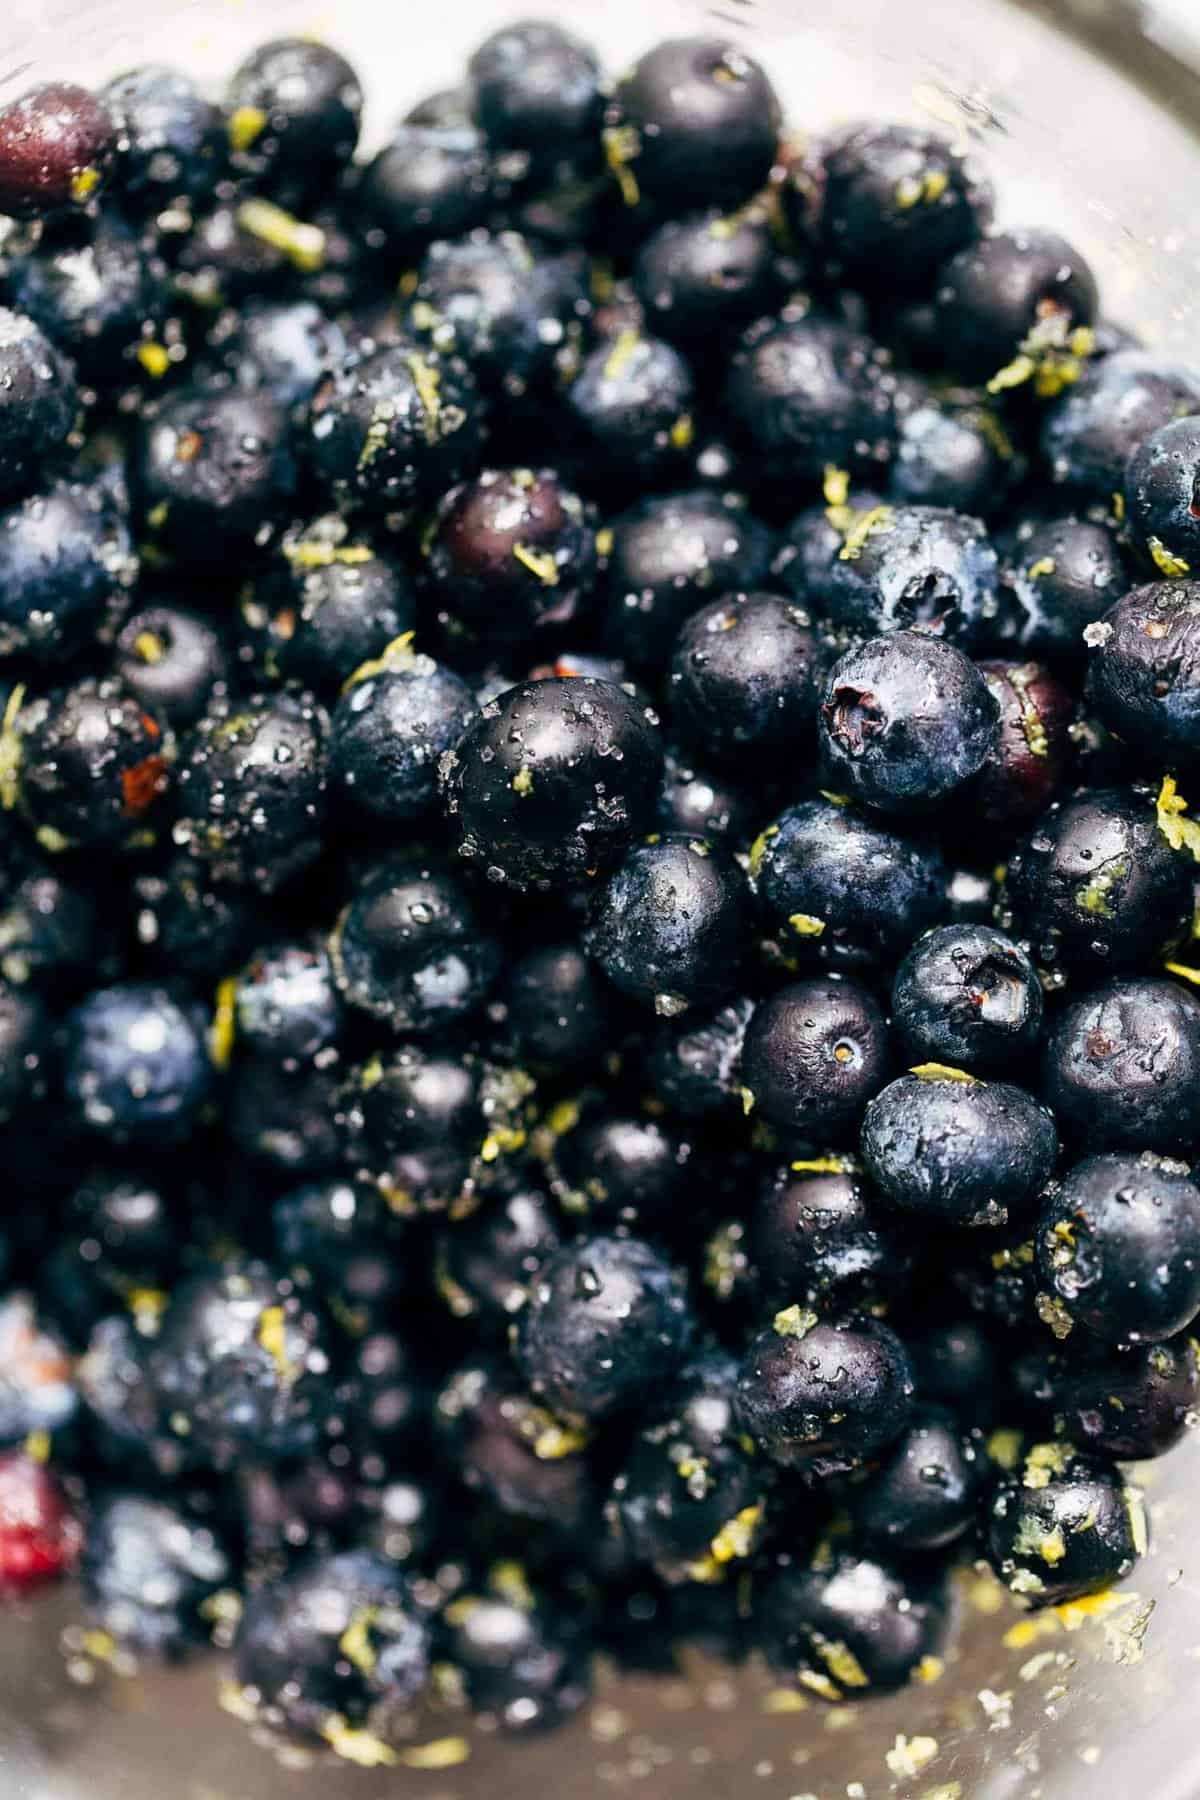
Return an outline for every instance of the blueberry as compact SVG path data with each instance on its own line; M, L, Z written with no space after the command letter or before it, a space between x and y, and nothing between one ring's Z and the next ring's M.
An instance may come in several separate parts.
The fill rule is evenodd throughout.
M772 1667L804 1689L832 1702L870 1691L888 1692L905 1686L926 1657L935 1657L944 1646L949 1602L943 1581L918 1567L892 1567L852 1553L841 1553L817 1567L781 1560L756 1589L754 1633Z
M130 593L138 579L139 561L127 522L99 484L60 482L0 513L0 652L6 655L24 655L41 664L60 665L92 642L107 647L128 608Z
M531 1285L529 1302L519 1317L518 1363L534 1394L562 1415L596 1421L631 1409L648 1384L669 1381L679 1369L688 1346L690 1321L682 1278L659 1253L637 1238L594 1237L578 1239L551 1256Z
M236 167L268 186L307 192L336 174L351 161L358 140L363 100L358 78L350 64L329 46L304 38L282 39L259 46L232 77L226 100L230 144Z
M1039 663L989 660L977 664L999 708L999 733L970 789L971 802L987 826L1009 827L1030 822L1050 806L1067 775L1072 758L1075 699L1072 693Z
M339 323L332 319L311 299L249 302L237 315L223 315L213 332L212 343L220 365L231 374L238 385L248 390L263 389L285 411L308 403L323 373L343 362L349 350L346 335Z
M690 1119L725 1113L732 1105L744 1105L738 1090L739 1065L747 1027L756 1003L747 996L732 1000L697 1021L686 1015L677 1022L664 1021L648 1050L647 1066L656 1094L673 1110Z
M40 218L60 211L87 207L99 193L108 177L117 139L117 127L111 114L95 95L75 84L57 82L34 87L0 109L0 211L18 217Z
M254 1055L276 1059L286 1064L309 1062L337 1041L342 1025L341 1010L328 957L323 950L309 943L280 943L256 954L237 976L232 997L237 1043Z
M735 594L701 608L686 621L677 638L667 687L673 716L680 735L718 765L732 767L744 775L755 769L769 771L775 758L814 737L817 691L823 656L809 616L796 604L771 593Z
M853 285L922 290L930 288L940 264L972 243L991 220L991 189L971 163L945 139L917 127L868 124L839 135L824 161L824 191L821 218L825 250L842 266Z
M898 968L892 990L892 1013L902 1055L914 1061L930 1060L985 1074L1014 1069L1040 1042L1044 1000L1036 971L1027 953L1005 933L985 925L945 925L932 930L918 940Z
M478 1008L499 971L501 949L477 915L471 896L452 872L407 853L378 864L357 884L330 937L329 950L335 981L347 1004L385 1022L396 1032L415 1034L442 1029Z
M430 1654L429 1629L413 1601L406 1576L393 1564L372 1551L357 1549L305 1559L281 1578L261 1586L243 1611L234 1644L235 1676L261 1725L286 1740L311 1746L332 1745L335 1751L348 1733L364 1734L376 1705L402 1706L414 1700L426 1683Z
M1123 479L1126 513L1135 539L1162 574L1170 577L1188 575L1193 565L1200 565L1200 414L1170 420L1132 449Z
M389 253L395 260L414 256L436 240L456 238L484 224L504 184L483 134L468 121L436 124L402 124L364 169L358 194L365 214L385 235Z
M472 1218L452 1224L439 1235L436 1257L436 1272L440 1290L455 1317L469 1321L470 1332L502 1339L525 1301L528 1288L544 1261L559 1248L561 1238L552 1204L539 1190L517 1180L512 1191L496 1193Z
M182 1508L146 1495L118 1491L103 1497L89 1515L81 1576L85 1613L89 1626L107 1634L125 1649L173 1661L208 1643L211 1632L209 1604L218 1591L229 1586L235 1574L234 1559L213 1526L190 1519Z
M75 422L79 401L74 371L70 362L28 316L0 306L0 498L12 500L36 487L40 463L63 445ZM2 117L0 113L0 187L3 181Z
M600 67L592 48L559 26L547 21L529 21L504 27L487 38L472 54L467 65L469 103L474 117L496 149L525 151L538 158L566 155L588 143L598 129L603 109Z
M1200 1309L1200 1190L1188 1177L1183 1166L1147 1153L1091 1155L1067 1171L1047 1194L1038 1221L1036 1239L1040 1280L1067 1317L1109 1342L1159 1342L1185 1329Z
M1126 565L1116 536L1110 526L1090 520L1067 517L1022 525L1004 573L1006 595L1014 598L1018 614L1011 635L1021 648L1036 654L1079 660L1086 651L1085 629L1103 616L1128 585Z
M1141 976L1116 978L1080 996L1064 1008L1053 1027L1043 1059L1042 1092L1067 1134L1095 1149L1147 1149L1169 1154L1195 1145L1200 1129L1200 1000L1170 980Z
M557 1728L588 1702L592 1689L587 1637L578 1620L555 1606L548 1594L530 1605L525 1596L508 1598L467 1594L447 1608L446 1652L450 1665L460 1676L473 1705L496 1717L503 1730L520 1734Z
M1117 600L1090 635L1087 693L1089 701L1102 721L1138 754L1158 762L1165 758L1192 762L1200 751L1200 583L1176 580L1140 585Z
M979 1430L965 1429L945 1410L926 1407L917 1411L906 1431L855 1499L854 1517L866 1545L883 1554L937 1551L961 1538L974 1524L977 1506L990 1469Z
M785 1468L805 1470L818 1480L853 1468L891 1444L907 1426L914 1389L911 1363L901 1340L889 1327L868 1316L821 1322L814 1311L797 1303L776 1313L775 1320L750 1341L742 1360L736 1384L736 1412L742 1428L769 1459Z
M825 1153L811 1158L801 1157L781 1164L760 1183L749 1214L748 1247L763 1298L781 1307L798 1298L809 1306L860 1301L901 1284L909 1266L881 1204L852 1157Z
M1007 1083L986 1083L934 1064L921 1073L901 1076L868 1104L863 1120L861 1146L867 1170L891 1204L902 1211L965 1226L994 1226L1027 1209L1049 1177L1056 1161L1058 1140L1053 1117L1021 1089Z
M716 36L666 40L644 55L618 83L605 117L607 154L621 181L623 197L634 204L640 196L674 211L682 204L738 205L763 184L774 160L781 112L772 86L760 66L735 45Z
M755 812L754 798L729 774L718 775L699 766L684 752L667 748L664 754L663 775L659 791L657 825L664 831L714 842L736 841L748 835Z
M165 989L138 983L96 990L69 1015L66 1027L64 1081L67 1100L77 1118L114 1142L153 1147L181 1143L192 1132L210 1097L214 1080L198 1006L177 1002Z
M840 552L834 556L823 579L809 587L811 598L837 629L856 636L872 636L899 629L926 631L970 649L984 637L999 608L999 562L981 521L942 507L913 505L855 514Z
M287 511L298 480L282 411L266 392L184 390L169 397L144 425L138 452L137 481L145 527L163 551L211 562L267 544Z
M1189 931L1192 914L1192 877L1189 863L1172 848L1158 823L1149 795L1135 788L1089 790L1078 798L1055 803L1037 822L1009 861L1006 896L1018 929L1029 936L1035 957L1046 966L1130 968L1165 954Z
M85 849L134 847L151 824L169 778L171 746L157 720L115 681L86 678L72 687L32 701L18 713L15 726L21 746L14 777L21 804L31 820L40 844L53 854L72 847Z
M914 836L903 837L845 802L822 797L791 806L756 838L749 857L749 875L767 921L793 953L806 948L833 967L862 965L895 956L938 916L946 873L937 847Z
M893 449L895 422L892 393L885 379L886 355L876 344L840 323L786 312L781 317L759 320L746 334L731 361L724 401L733 427L768 479L790 484L818 477L830 464L862 474L887 463Z
M991 1500L987 1529L987 1556L1007 1588L1036 1607L1077 1599L1105 1589L1129 1573L1147 1547L1147 1527L1139 1491L1126 1485L1116 1470L1061 1443L1036 1444L1026 1454L1022 1475L1003 1482Z
M665 222L648 236L637 253L633 273L634 288L644 310L648 327L667 340L699 351L712 337L739 331L768 311L783 289L784 278L765 206L727 215L715 210Z
M564 398L568 418L579 436L582 454L593 465L627 480L661 480L679 463L693 438L694 381L690 370L678 352L664 340L629 329L621 331L613 342L602 343L587 356Z
M142 372L139 351L153 359L153 349L163 354L163 346L155 341L163 330L168 308L167 266L137 233L118 219L105 216L91 225L43 240L29 255L14 259L7 273L7 295L19 312L31 317L59 351L72 359L81 379L98 389L116 388Z
M565 1542L579 1530L594 1509L595 1500L586 1433L558 1419L515 1381L510 1367L486 1361L468 1363L457 1369L437 1394L433 1423L439 1438L459 1466L465 1487L482 1494L506 1518L535 1522L545 1534L552 1532Z
M1069 345L1073 331L1091 328L1097 312L1097 288L1092 272L1081 254L1061 236L1047 230L996 233L957 253L942 270L937 294L940 340L943 357L968 380L988 380L1004 370L1029 342L1038 351L1043 342L1053 349Z
M617 686L585 676L524 683L491 700L441 765L442 791L463 856L481 863L489 879L520 889L559 887L613 863L652 816L661 756L655 717Z
M669 1226L674 1212L683 1201L691 1176L692 1145L674 1129L655 1120L601 1112L557 1132L547 1169L550 1189L565 1213L589 1218L595 1227L651 1232Z
M981 403L951 404L931 394L898 413L897 445L888 480L888 498L902 506L931 506L971 514L994 514L1004 501L1015 473L1021 468L1016 452L997 416Z
M122 628L115 647L114 667L125 688L149 711L177 729L191 725L203 713L217 691L225 686L227 671L226 653L215 627L200 615L171 605L153 605L137 611Z
M619 1001L581 949L574 942L557 942L533 948L509 964L500 989L504 1034L511 1040L516 1060L538 1071L558 1075L597 1064L619 1038L623 1015Z
M833 783L846 785L852 795L884 811L906 813L930 811L980 770L997 737L999 707L978 669L954 646L920 632L904 630L871 640L845 654L827 675L820 710L822 752Z
M479 716L471 689L455 672L427 656L414 653L405 640L397 640L350 675L332 716L330 736L330 775L335 794L369 819L397 825L429 814L436 805L439 762L455 746Z
M782 1130L809 1139L837 1138L856 1121L865 1103L885 1083L890 1063L885 1015L871 993L857 982L834 976L796 982L759 1003L747 1027L741 1056L740 1079L744 1103Z
M1194 414L1200 406L1200 383L1192 371L1163 357L1161 353L1122 348L1089 364L1081 376L1046 413L1041 433L1042 455L1052 481L1076 489L1088 499L1111 505L1114 494L1123 492L1126 466L1132 452L1156 431L1182 415Z
M1017 1374L1033 1382L1029 1388L1020 1382L1022 1392L1044 1416L1053 1417L1055 1428L1086 1452L1123 1460L1147 1460L1166 1453L1187 1434L1200 1396L1200 1371L1193 1339L1183 1337L1144 1345L1113 1347L1098 1343L1087 1350L1072 1339L1058 1351L1023 1361Z
M139 218L202 201L211 193L224 167L226 146L222 115L186 74L161 64L146 64L115 76L98 95L118 130L114 179L122 207Z
M585 936L586 949L610 981L629 997L651 1007L661 1016L674 1017L692 1005L716 1002L735 981L748 921L748 896L743 875L732 859L703 841L658 837L630 851L594 902Z
M609 595L608 630L613 645L636 666L655 666L664 659L681 624L715 592L756 589L767 578L773 544L768 528L746 510L745 502L732 495L698 488L671 496L643 499L612 522L604 581Z

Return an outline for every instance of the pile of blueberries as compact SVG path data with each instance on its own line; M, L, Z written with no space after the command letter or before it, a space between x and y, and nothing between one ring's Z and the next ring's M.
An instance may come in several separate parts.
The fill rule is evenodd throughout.
M1168 1451L1199 1406L1200 1198L1200 952L1192 954L1200 769L1200 377L1104 319L1082 255L1049 231L993 229L989 186L945 127L863 124L815 142L785 131L768 76L739 46L709 37L663 43L609 81L589 48L550 23L501 30L363 161L357 77L333 49L294 39L258 49L216 103L172 69L140 67L98 91L48 84L0 109L0 1147L10 1196L0 1226L0 1582L11 1595L69 1568L82 1579L75 1661L180 1656L215 1637L234 1653L223 1702L276 1743L372 1763L449 1764L464 1740L406 1748L413 1702L490 1713L512 1731L551 1725L586 1702L593 1652L660 1667L696 1639L833 1700L936 1676L947 1647L951 1567L980 1558L1031 1608L1102 1593L1146 1550L1144 1507L1118 1465Z

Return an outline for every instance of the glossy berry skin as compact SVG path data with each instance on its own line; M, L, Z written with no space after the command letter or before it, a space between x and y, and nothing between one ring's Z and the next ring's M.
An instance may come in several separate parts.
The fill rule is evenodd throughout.
M20 1450L0 1453L0 1595L20 1595L70 1572L77 1562L83 1542L83 1529L53 1473L27 1454Z
M115 681L86 678L72 688L57 691L24 707L17 720L22 747L18 775L20 800L44 848L56 852L66 848L113 850L129 843L153 821L155 805L168 783L167 746L159 722Z
M476 230L462 238L434 241L423 256L403 324L415 338L461 354L484 391L499 396L501 403L530 394L542 395L577 366L583 327L592 310L581 265L574 255L550 256L519 232Z
M600 66L592 49L572 34L547 21L527 21L504 28L488 37L473 53L467 65L467 90L473 117L497 150L524 150L537 159L567 155L586 146L597 131L603 109Z
M626 995L668 1018L693 1005L713 1003L734 983L748 921L748 895L743 875L733 860L699 840L662 837L632 849L594 901L584 939L586 949L608 979Z
M765 208L727 215L714 210L664 222L648 236L637 253L633 271L634 290L644 310L648 327L668 341L703 352L707 340L741 330L768 311L784 286L775 242Z
M396 1255L384 1201L369 1184L331 1177L288 1190L271 1209L271 1229L278 1263L299 1290L307 1290L344 1309L356 1332L356 1364L351 1377L356 1387L360 1381L372 1389L372 1404L366 1407L368 1436L375 1421L372 1416L386 1383L397 1392L407 1374L412 1392L393 1407L392 1429L398 1430L418 1408L415 1376L378 1346L369 1352L361 1334L372 1320L396 1304L404 1289L406 1271Z
M1060 1302L1070 1318L1109 1343L1162 1342L1187 1328L1200 1308L1200 1189L1186 1174L1184 1165L1163 1160L1148 1152L1141 1156L1108 1154L1088 1157L1066 1172L1048 1192L1040 1214L1035 1238L1041 1284Z
M943 357L968 380L990 380L1015 357L1024 340L1040 325L1052 323L1066 332L1093 324L1098 302L1096 282L1086 261L1065 239L1049 231L999 232L956 254L943 269L937 294L939 334Z
M327 1322L302 1302L290 1281L278 1278L264 1263L233 1263L195 1276L175 1288L150 1355L151 1381L170 1429L223 1469L243 1454L267 1460L304 1454L314 1448L333 1401L333 1339Z
M1021 528L1005 573L1006 598L1015 602L1017 617L1009 635L1021 648L1034 654L1080 662L1088 646L1082 633L1121 597L1129 580L1117 538L1106 524L1067 516Z
M886 1292L903 1280L908 1267L884 1210L853 1158L826 1153L782 1163L760 1183L749 1214L748 1249L765 1302L782 1307L797 1300L820 1306L859 1301L865 1296Z
M1030 939L1034 955L1044 966L1066 965L1094 971L1133 968L1160 958L1186 935L1192 918L1192 872L1188 861L1171 847L1158 825L1150 794L1134 788L1090 790L1076 799L1057 802L1038 820L1009 863L1006 896L1018 929Z
M934 1324L905 1335L915 1370L918 1400L949 1408L961 1419L970 1424L986 1424L992 1415L998 1373L996 1348L984 1327L972 1319L965 1318Z
M784 483L818 479L828 463L860 473L887 462L896 432L892 396L882 377L887 365L884 353L868 339L833 321L786 313L759 321L745 334L731 361L724 400L733 427L768 479Z
M170 1502L137 1493L117 1491L102 1498L89 1515L80 1576L88 1625L109 1635L123 1648L173 1662L208 1643L212 1626L204 1606L235 1578L235 1566L229 1550L211 1526L195 1522Z
M981 520L942 507L904 506L881 509L871 530L863 538L852 523L841 550L831 561L824 579L810 590L812 601L839 631L865 638L904 628L927 632L969 649L985 636L999 609L999 561Z
M1124 493L1127 518L1135 540L1165 574L1188 574L1193 566L1200 569L1200 521L1195 510L1200 483L1200 412L1163 425L1132 450L1125 472Z
M1072 760L1071 728L1077 710L1074 695L1039 663L991 660L977 664L1000 710L997 736L969 790L971 807L989 826L1009 827L1028 823L1048 808L1065 780Z
M910 1062L934 1061L985 1075L1016 1069L1039 1044L1044 1009L1043 994L1035 967L1024 949L1001 931L983 924L943 925L920 937L898 968L892 990L892 1016L901 1054Z
M789 985L759 1003L747 1027L741 1058L740 1077L744 1104L781 1129L811 1140L837 1139L855 1123L866 1103L886 1081L890 1061L885 1015L870 991L855 981L818 976Z
M595 518L591 509L550 470L486 470L470 482L450 490L441 501L426 544L426 578L443 632L451 642L461 636L469 645L484 635L495 646L525 642L540 630L573 624L584 615L596 575Z
M517 1734L556 1729L588 1702L592 1691L587 1642L577 1621L555 1612L550 1598L532 1608L511 1599L466 1594L455 1600L445 1613L443 1648L449 1665L460 1674L471 1705L496 1717L502 1730Z
M821 224L825 251L845 270L852 286L867 288L879 285L891 294L898 286L917 291L932 287L937 269L952 255L974 242L991 220L991 190L971 164L942 137L915 127L867 124L840 135L825 158Z
M654 715L615 685L585 676L522 683L489 703L440 766L442 793L462 855L481 864L488 879L522 890L565 886L611 864L652 818L662 755Z
M1138 753L1159 765L1165 759L1192 763L1200 751L1200 582L1173 580L1138 586L1116 601L1096 629L1088 653L1087 698L1102 722Z
M842 656L827 676L820 707L820 747L833 784L882 811L906 814L926 812L940 805L979 770L996 740L999 708L977 667L954 646L920 632L905 630L872 639Z
M854 1516L865 1543L873 1550L890 1555L940 1550L962 1537L974 1525L979 1498L990 1471L980 1431L964 1430L950 1411L925 1406L917 1411L906 1431L855 1500Z
M584 1119L555 1138L549 1169L551 1191L565 1213L588 1218L596 1229L626 1227L647 1232L670 1226L674 1212L683 1204L691 1178L692 1145L668 1124L621 1114L604 1113Z
M1153 1150L1169 1154L1191 1148L1200 1136L1197 1109L1200 1104L1200 1003L1190 991L1169 980L1141 976L1117 978L1089 991L1063 1009L1053 1029L1043 1057L1042 1093L1064 1128L1064 1133L1093 1149Z
M734 594L703 607L686 621L676 641L666 688L673 718L680 735L715 763L748 775L753 770L773 772L774 760L782 753L794 754L813 739L817 691L824 656L807 613L791 601L772 593Z
M717 775L698 766L688 754L668 748L664 756L663 775L659 790L657 824L662 830L715 842L736 842L749 834L754 816L752 800L742 785L724 773Z
M45 240L27 256L14 260L7 277L7 295L19 312L33 319L60 351L72 359L80 378L96 389L113 389L138 375L137 350L154 337L164 322L168 297L166 264L130 228L117 219L103 218L89 228Z
M1200 1396L1200 1373L1193 1339L1183 1336L1166 1342L1114 1348L1097 1344L1087 1350L1072 1339L1059 1351L1022 1362L1018 1378L1022 1394L1055 1423L1055 1429L1085 1451L1107 1458L1136 1461L1162 1456L1187 1434Z
M747 1026L754 1009L754 1001L747 996L732 1000L713 1012L694 1020L687 1015L677 1023L665 1021L647 1053L647 1069L656 1093L672 1111L692 1119L724 1113L734 1104L743 1104L737 1090L739 1066Z
M669 343L632 329L620 332L614 342L603 342L587 356L564 398L567 414L580 440L581 454L626 482L665 478L673 465L680 465L693 436L694 381L686 362Z
M1126 1486L1117 1470L1106 1462L1090 1458L1062 1443L1035 1445L1026 1455L1023 1474L1001 1483L989 1507L986 1542L988 1559L1004 1584L1034 1607L1061 1603L1101 1591L1128 1574L1147 1547L1146 1524L1140 1494Z
M321 948L303 942L282 943L256 954L237 976L233 999L237 1043L254 1055L272 1058L286 1064L308 1062L337 1040L343 1019L328 957Z
M146 217L170 208L202 201L212 192L225 165L226 139L221 111L199 91L188 76L162 64L141 65L113 78L98 94L118 130L113 178L123 210L137 217Z
M0 513L0 654L25 656L37 662L57 667L92 641L107 647L129 604L129 595L138 577L139 563L127 521L98 484L60 482Z
M458 1468L462 1482L470 1490L485 1495L489 1503L508 1518L530 1521L564 1539L568 1533L578 1533L595 1508L594 1484L586 1453L586 1434L567 1427L514 1380L510 1365L487 1361L467 1363L454 1372L436 1397L433 1427Z
M767 578L772 552L772 533L734 497L703 488L641 500L613 521L605 577L608 594L608 636L615 650L638 668L661 665L682 623L715 593L757 589Z
M181 300L211 316L223 307L266 296L279 298L294 287L295 265L285 251L246 227L239 203L218 197L216 204L202 212L176 246L172 247L173 290Z
M454 1224L440 1234L436 1254L436 1275L442 1295L456 1319L469 1320L471 1332L501 1339L524 1303L527 1290L543 1262L560 1247L561 1238L553 1207L540 1190L518 1180L513 1191L494 1194L473 1217Z
M815 609L829 581L831 568L846 546L846 519L841 510L823 504L802 508L784 531L772 565L772 576L802 604L811 604ZM850 523L873 514L875 524L887 519L883 494L855 485L847 495L847 507ZM870 538L859 530L858 536L866 547Z
M751 1554L762 1531L771 1473L741 1445L733 1401L736 1362L721 1353L702 1358L679 1407L639 1434L612 1488L606 1513L634 1557L671 1586L691 1580L715 1580Z
M406 1576L395 1565L373 1551L358 1549L306 1558L283 1577L260 1586L243 1611L234 1642L234 1673L261 1723L287 1741L318 1746L332 1734L335 1745L339 1727L363 1730L376 1703L401 1706L415 1699L427 1679L430 1647L428 1627L413 1603ZM362 1642L362 1654L352 1658L343 1651L341 1642L351 1630Z
M194 723L226 680L227 662L221 639L211 623L196 613L171 605L153 605L134 613L120 632L115 648L114 669L126 690L152 714L178 730Z
M377 865L359 883L333 929L328 946L335 981L347 1004L408 1035L443 1029L477 1009L500 970L501 953L497 941L487 933L469 893L452 872L408 852Z
M350 162L357 144L363 103L358 77L349 63L329 46L303 38L282 39L261 46L234 72L226 102L235 166L266 186L309 190L333 177Z
M40 463L60 448L73 427L80 402L73 366L32 319L5 306L0 309L0 498L10 501L35 488Z
M400 519L479 464L481 407L473 378L461 358L401 342L353 355L319 382L310 404L306 436L307 454L315 477L341 506L352 500Z
M894 1441L905 1428L911 1411L914 1386L910 1360L899 1337L887 1326L868 1316L819 1323L814 1313L795 1307L779 1312L775 1320L751 1340L740 1365L736 1387L736 1408L740 1425L769 1460L785 1468L805 1471L818 1479L850 1470Z
M164 989L136 983L96 990L67 1018L64 1079L67 1100L79 1120L115 1142L151 1147L180 1143L193 1129L212 1092L212 1075L199 1007L178 1002Z
M1052 481L1077 490L1083 497L1110 505L1114 494L1123 492L1126 467L1131 453L1150 436L1173 420L1200 411L1200 384L1194 372L1154 351L1120 349L1089 364L1079 378L1046 413L1041 432L1041 452Z
M827 1567L806 1567L798 1563L782 1563L756 1587L754 1631L771 1665L823 1699L839 1701L862 1693L894 1691L910 1680L923 1659L941 1650L947 1630L948 1598L942 1581L915 1568L892 1567L864 1557L842 1553Z
M889 500L904 506L924 505L950 509L970 515L995 512L1009 487L1014 467L1012 448L994 414L980 404L951 405L931 395L898 413L896 449L887 484Z
M140 950L157 972L214 982L228 974L252 948L255 940L269 929L260 914L256 896L242 890L215 884L204 862L178 854L165 863L163 871L138 876L131 891L132 924Z
M1010 1084L908 1074L893 1082L866 1107L860 1148L868 1171L892 1206L909 1213L962 1226L1002 1225L1010 1213L1020 1215L1036 1197L1054 1168L1059 1143L1052 1116L1021 1089Z
M516 1061L533 1069L557 1075L596 1064L619 1039L622 1022L621 1004L578 945L570 941L535 948L509 963L500 988L504 1033L512 1043Z
M450 669L400 643L368 661L348 679L331 719L329 764L334 796L370 819L398 825L423 817L436 807L439 763L478 717L478 706L468 685Z
M291 1181L318 1178L338 1165L343 1149L336 1114L340 1072L335 1059L296 1068L265 1057L247 1057L241 1060L229 1094L228 1133L239 1154Z
M691 1323L681 1277L659 1253L637 1238L591 1237L566 1245L545 1263L531 1287L529 1300L518 1321L517 1361L534 1394L561 1415L597 1421L630 1410L650 1385L665 1383L677 1373L688 1347Z
M339 1122L355 1164L371 1175L393 1211L402 1217L452 1210L456 1218L469 1214L483 1192L502 1185L507 1173L506 1154L524 1146L526 1116L521 1107L532 1085L520 1071L498 1068L450 1050L440 1053L409 1043L385 1058L375 1057L352 1072L341 1105Z
M98 98L80 86L58 81L33 88L0 109L0 211L16 217L39 218L64 210L85 207L99 193L108 175L118 136L113 118Z
M94 979L100 966L96 900L77 883L48 867L35 864L7 893L0 907L0 972L20 990L29 989L54 1001L77 994L80 987Z
M945 879L944 863L936 847L912 835L904 837L854 807L820 798L790 806L753 844L748 869L766 920L792 954L807 947L830 967L854 967L895 956L939 915ZM801 934L791 922L797 916L808 923Z
M285 411L307 403L324 371L343 362L349 350L345 331L311 299L280 301L249 301L237 315L222 315L213 331L211 342L223 371L227 370L235 383L246 390L265 389Z
M160 548L178 556L213 562L267 543L286 511L296 486L296 472L283 413L266 393L183 390L167 399L144 426L138 451L137 484L146 528Z
M302 693L251 696L244 701L216 700L183 745L178 773L179 817L173 832L174 842L205 861L216 880L249 885L268 892L310 860L318 848L326 804L328 719L310 696Z
M386 236L388 257L398 263L419 254L434 241L457 238L485 224L504 184L484 135L468 121L451 124L404 124L396 130L388 143L366 166L357 191L365 214Z
M411 581L400 563L381 554L361 539L352 540L345 521L337 514L326 514L303 527L286 531L280 541L281 558L241 604L247 639L241 650L243 660L261 668L263 680L298 680L331 699L363 664L382 655L386 648L414 628L417 604Z
M781 115L777 97L761 67L730 42L713 36L666 40L644 55L617 84L607 115L609 154L636 186L624 189L627 201L639 196L675 212L699 204L735 206L763 184L774 159Z

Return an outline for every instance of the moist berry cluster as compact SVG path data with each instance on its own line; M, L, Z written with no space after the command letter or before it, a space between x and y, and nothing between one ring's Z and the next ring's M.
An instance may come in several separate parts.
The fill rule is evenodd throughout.
M952 1569L979 1558L1025 1607L1079 1600L1125 1577L1148 1546L1142 1499L1121 1464L1167 1452L1195 1417L1200 1273L1200 953L1192 946L1200 839L1200 378L1106 318L1084 255L1048 229L994 229L991 189L970 151L924 125L857 123L819 139L791 133L767 71L728 37L662 42L613 78L573 35L542 21L501 29L366 158L359 77L335 49L303 39L262 45L214 96L172 68L133 68L96 93L53 82L0 108L0 1139L10 1198L0 1221L0 1580L10 1592L77 1570L87 1655L179 1659L214 1638L233 1654L222 1702L278 1745L364 1763L448 1767L469 1751L457 1728L414 1746L412 1708L542 1730L587 1701L595 1653L665 1666L688 1638L766 1656L783 1682L830 1701L928 1678L948 1645Z

